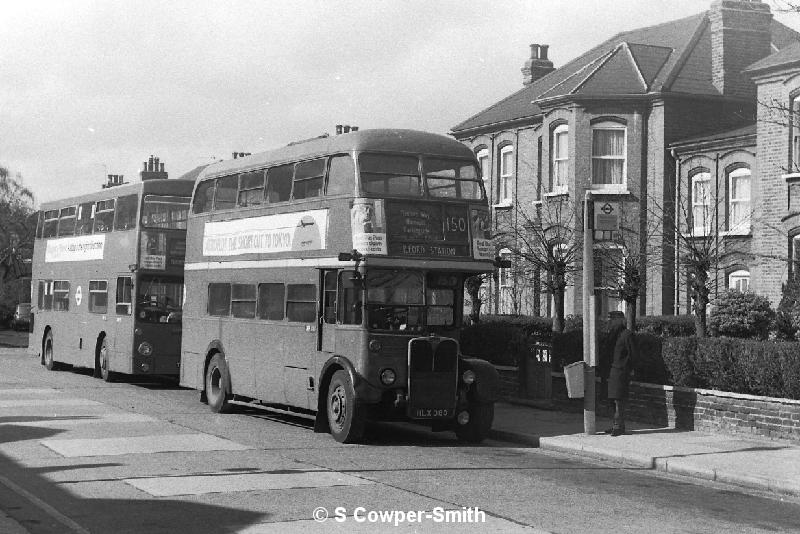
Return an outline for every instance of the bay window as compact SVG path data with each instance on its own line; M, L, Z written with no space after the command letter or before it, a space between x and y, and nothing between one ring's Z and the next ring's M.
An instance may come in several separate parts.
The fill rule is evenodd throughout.
M592 128L592 184L599 185L625 186L626 161L626 129L624 125L614 122L604 122L595 124Z
M568 127L565 123L558 126L553 130L551 147L552 153L552 192L566 192L567 188L568 158Z

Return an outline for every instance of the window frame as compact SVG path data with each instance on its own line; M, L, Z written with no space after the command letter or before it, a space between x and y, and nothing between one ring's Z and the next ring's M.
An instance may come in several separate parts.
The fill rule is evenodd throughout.
M87 307L89 313L104 315L108 313L108 280L96 279L94 280L89 280L88 291L88 303ZM99 308L95 301L95 296L100 294L105 293L105 306ZM103 283L105 285L105 289L97 289L97 286L103 287ZM97 285L93 288L93 284Z
M130 276L118 276L116 281L115 304L115 309L116 315L131 315L132 311L133 295L133 278ZM124 299L127 290L127 300Z
M728 212L727 223L727 229L729 233L744 234L749 234L751 229L751 217L752 187L753 181L751 168L746 165L738 165L734 168L730 169L727 173ZM745 176L748 180L748 194L747 198L733 198L733 180L744 178ZM734 224L733 218L734 204L745 204L747 212L738 223Z
M69 302L70 298L71 284L69 280L65 280L53 280L51 292L52 296L52 311L69 311Z
M317 306L317 288L316 284L310 283L287 283L285 289L285 317L289 322L302 323L307 323L316 322ZM293 318L293 313L297 306L299 310L299 305L307 305L309 304L313 305L313 316L311 320L307 321ZM291 295L291 289L300 287L307 289L310 293L310 300L303 300L295 298Z
M256 318L260 320L275 321L284 321L286 317L286 284L279 282L262 282L257 284L256 291L257 304L256 305ZM280 309L280 317L270 317L266 315L270 308L264 309L262 297L262 286L280 286L281 291L280 308L276 307L273 311Z
M78 207L74 205L64 207L59 210L57 237L67 237L76 235L75 234ZM67 232L62 231L65 222L67 222L68 226L71 230ZM71 224L68 222L71 218Z
M255 319L257 315L258 291L257 285L253 283L230 283L230 315L235 318L251 319ZM236 304L252 304L252 315L238 313L241 311L236 309ZM245 296L237 295L236 294L237 289L249 288L252 292L252 298L246 295Z
M591 125L591 183L593 189L620 190L627 190L627 153L628 149L627 140L627 123L611 120L597 121ZM605 131L622 131L623 135L622 156L604 155L595 155L594 150L596 133ZM595 160L612 161L622 160L621 183L611 183L595 182Z
M713 228L714 220L714 215L711 211L711 175L710 170L703 168L699 168L691 173L689 177L690 193L691 219L691 234L698 236L706 236L710 234ZM707 182L705 198L705 202L697 202L695 195L696 191L695 186L697 182ZM695 212L697 207L705 207L704 225L698 229Z
M497 190L498 194L498 204L511 206L513 203L513 195L514 159L514 145L507 144L499 148L499 173L498 186Z
M562 123L553 128L550 139L551 143L551 193L567 193L568 185L567 179L569 175L568 169L569 165L569 127L567 123ZM565 154L561 155L559 149L558 138L563 135L566 139ZM564 177L561 177L561 173L557 171L563 162Z
M511 267L498 267L498 287L501 289L512 287L512 274L513 262ZM511 250L507 248L504 248L499 251L498 255L501 260L508 260L513 261Z
M727 274L727 289L739 291L744 293L749 292L750 281L751 279L751 274L749 270L742 268L737 268L737 269ZM737 286L737 282L741 282L746 281L746 286L744 290Z

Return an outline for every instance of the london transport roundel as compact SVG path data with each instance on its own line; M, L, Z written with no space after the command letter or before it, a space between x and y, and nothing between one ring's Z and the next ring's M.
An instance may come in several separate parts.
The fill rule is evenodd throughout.
M81 286L77 286L75 293L75 297L76 305L80 307L82 300L82 290Z

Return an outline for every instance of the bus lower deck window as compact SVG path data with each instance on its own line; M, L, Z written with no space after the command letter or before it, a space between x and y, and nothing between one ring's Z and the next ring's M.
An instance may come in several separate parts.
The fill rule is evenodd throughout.
M234 317L241 318L254 318L256 309L256 286L249 284L233 284L231 294L231 313Z
M211 283L208 287L208 314L212 316L226 316L230 315L231 296L231 285L227 283Z
M57 311L68 311L69 307L69 303L70 281L57 280L53 282L52 308Z
M303 322L315 322L316 308L316 287L312 284L289 284L287 287L287 302L286 313L288 321Z
M284 284L278 283L263 283L258 285L258 318L268 320L284 320L284 309L285 291Z
M89 283L89 301L88 306L89 312L94 313L103 314L107 313L108 296L107 291L108 282L104 280L91 280Z

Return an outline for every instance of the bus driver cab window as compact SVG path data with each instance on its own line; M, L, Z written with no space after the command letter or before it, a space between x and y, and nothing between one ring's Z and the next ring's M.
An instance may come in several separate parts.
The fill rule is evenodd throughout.
M362 284L363 280L359 274L351 270L346 270L339 273L339 319L341 324L362 325L363 302L362 293Z

